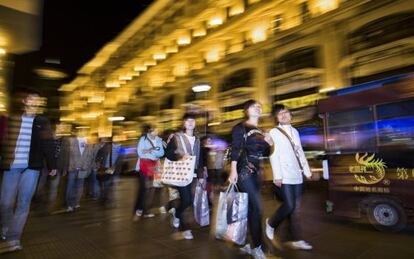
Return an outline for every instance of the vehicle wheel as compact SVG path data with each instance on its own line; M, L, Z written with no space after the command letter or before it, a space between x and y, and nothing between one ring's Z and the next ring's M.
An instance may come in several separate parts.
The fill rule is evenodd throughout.
M370 203L367 210L369 222L378 230L383 231L387 231L396 232L402 230L406 226L407 220L406 214L404 210L401 205L394 201L389 199L382 198L374 200Z

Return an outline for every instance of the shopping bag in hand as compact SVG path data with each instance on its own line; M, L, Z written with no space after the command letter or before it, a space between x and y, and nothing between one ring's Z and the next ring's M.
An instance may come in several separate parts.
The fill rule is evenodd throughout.
M237 186L234 184L230 184L226 192L221 192L220 195L218 204L216 221L215 232L216 238L217 238L233 242L239 245L243 245L246 241L247 227L248 203L248 197L247 193L236 192Z
M198 183L195 190L195 194L193 204L194 218L197 224L198 223L202 227L206 226L210 224L210 216L208 200L207 192L201 183Z

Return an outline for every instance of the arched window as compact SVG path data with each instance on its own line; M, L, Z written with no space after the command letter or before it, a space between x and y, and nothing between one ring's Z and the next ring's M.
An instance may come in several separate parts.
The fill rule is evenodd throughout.
M253 82L254 70L250 68L246 69L242 69L235 72L226 77L223 81L221 87L221 91L224 92L233 89L243 87L249 87L253 85Z
M412 36L414 36L414 13L410 12L411 13L401 13L384 17L371 22L363 26L348 36L349 48L350 53L354 53L362 50L367 49L398 40Z
M310 47L308 48L304 48L292 51L286 54L279 58L272 61L270 69L270 76L272 77L298 70L300 69L314 67L318 67L317 62L317 47Z

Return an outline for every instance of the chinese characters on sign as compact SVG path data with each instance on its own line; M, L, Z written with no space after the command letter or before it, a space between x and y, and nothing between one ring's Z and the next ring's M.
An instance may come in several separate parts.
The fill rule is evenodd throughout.
M397 179L402 180L407 180L411 177L410 176L414 179L414 169L411 169L411 173L410 175L409 172L410 169L404 168L397 168L396 172L397 178Z
M390 193L390 188L386 187L380 187L362 186L354 186L354 191L360 192L377 193Z

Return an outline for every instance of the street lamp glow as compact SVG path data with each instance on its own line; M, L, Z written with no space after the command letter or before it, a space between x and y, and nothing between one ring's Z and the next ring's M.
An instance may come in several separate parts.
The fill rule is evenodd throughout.
M111 121L121 121L125 120L125 117L121 116L117 116L113 117L109 117L108 120Z
M192 91L196 93L201 92L206 92L210 90L211 88L211 86L207 84L198 84L200 85L196 85L192 87Z

